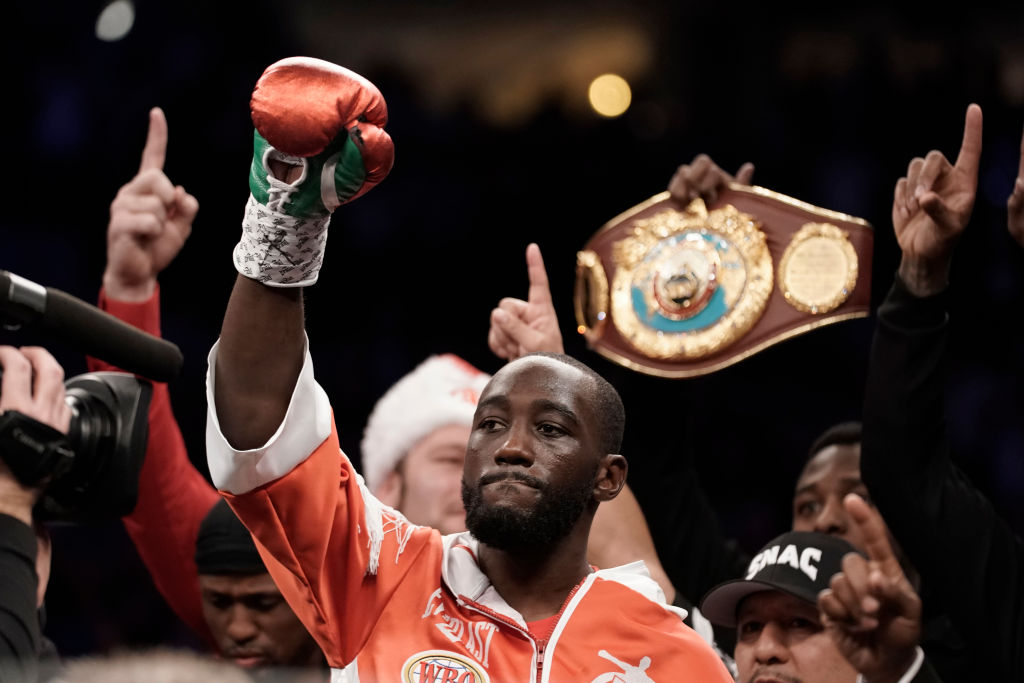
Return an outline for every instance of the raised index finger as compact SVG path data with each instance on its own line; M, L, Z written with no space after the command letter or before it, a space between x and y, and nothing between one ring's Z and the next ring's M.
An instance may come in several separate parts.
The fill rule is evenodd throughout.
M960 151L957 158L955 166L976 178L979 169L982 144L982 111L979 105L972 103L968 107L965 119L964 133Z
M549 283L544 264L539 247L535 242L528 245L526 253L529 283L529 287L527 301L532 304L547 304L551 302L551 296Z
M902 571L889 540L887 530L881 515L857 494L848 494L844 499L844 504L850 516L861 531L868 557L871 561L879 563L883 572L887 576L894 576Z
M149 113L149 123L147 137L140 164L140 172L150 169L162 170L164 165L167 145L168 131L165 115L160 107L153 107Z

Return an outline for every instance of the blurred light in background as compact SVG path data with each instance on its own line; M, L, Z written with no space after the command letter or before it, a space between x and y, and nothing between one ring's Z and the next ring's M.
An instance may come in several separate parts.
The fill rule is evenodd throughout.
M582 123L593 119L593 106L583 95L596 74L615 73L635 84L646 82L657 64L658 32L665 19L632 0L616 0L596 6L589 3L543 2L526 11L520 4L491 5L458 0L441 4L396 0L385 3L340 3L333 0L313 0L297 4L299 35L312 54L362 72L383 65L406 72L415 87L418 104L442 116L464 109L488 124L511 130L529 124L546 111L558 110ZM347 33L343 42L338 40L339 26L374 27Z
M1024 102L1024 49L1019 45L1003 45L999 53L999 73L998 77L999 91L1004 101L1013 106L1020 107Z
M629 108L632 96L630 87L626 80L617 74L607 73L599 76L591 82L588 93L589 102L594 111L604 117L612 118L620 116Z
M115 0L105 6L98 18L96 24L96 35L100 40L111 42L121 40L130 32L134 23L135 11L133 3L129 0Z

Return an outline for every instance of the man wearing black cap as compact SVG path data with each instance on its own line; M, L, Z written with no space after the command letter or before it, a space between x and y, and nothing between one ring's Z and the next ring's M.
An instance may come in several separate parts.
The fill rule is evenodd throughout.
M198 572L203 614L219 653L243 667L252 669L311 668L311 680L322 678L314 675L316 667L326 672L321 651L284 599L267 570L248 531L222 498L215 504L201 524L196 544L195 560Z
M735 658L739 680L745 683L783 681L787 683L830 682L859 682L922 683L940 680L928 664L918 644L921 627L921 603L903 573L887 539L880 515L853 493L843 501L851 518L860 526L866 539L867 557L860 554L847 541L824 533L791 531L774 538L755 555L744 578L721 583L706 594L700 606L705 616L716 625L736 629Z

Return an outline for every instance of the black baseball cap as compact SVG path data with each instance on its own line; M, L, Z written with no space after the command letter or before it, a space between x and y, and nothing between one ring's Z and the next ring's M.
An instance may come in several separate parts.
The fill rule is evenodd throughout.
M724 582L709 590L701 601L700 611L710 622L727 627L735 627L737 611L741 600L754 593L775 590L787 593L815 605L818 594L829 586L831 577L842 570L842 557L851 552L858 552L851 544L838 537L822 533L793 531L780 535L761 548L750 563L745 578Z

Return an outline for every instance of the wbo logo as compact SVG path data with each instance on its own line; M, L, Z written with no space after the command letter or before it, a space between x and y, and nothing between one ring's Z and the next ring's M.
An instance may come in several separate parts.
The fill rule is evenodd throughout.
M402 667L402 682L407 683L489 683L489 675L477 664L460 654L443 650L431 650L417 653L411 656Z

